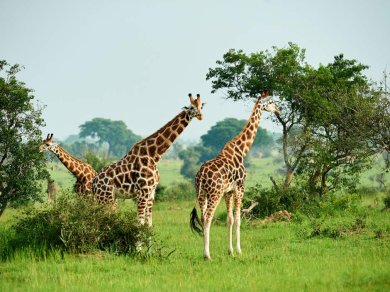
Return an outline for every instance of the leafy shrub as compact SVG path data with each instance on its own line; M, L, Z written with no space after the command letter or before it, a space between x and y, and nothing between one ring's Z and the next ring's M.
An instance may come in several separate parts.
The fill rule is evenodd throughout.
M156 200L159 201L170 201L175 200L173 201L182 200L194 200L196 196L195 194L194 185L191 183L186 181L184 182L176 183L168 187L160 187L160 188L156 190Z
M329 193L323 197L313 200L307 204L304 211L308 215L314 217L329 216L327 215L333 216L339 213L344 213L359 214L361 207L361 199L359 195L353 194L339 194Z
M118 254L135 254L139 245L146 246L150 245L151 232L145 227L138 225L134 212L113 212L103 205L96 203L90 198L81 197L73 198L69 196L62 196L50 207L39 209L31 207L24 212L17 222L11 227L11 231L14 235L7 244L15 250L31 247L43 248L47 250L56 249L67 252L74 253L84 253L99 250L109 251Z
M386 194L388 195L384 197L383 200L385 207L385 209L390 209L390 193L388 194Z
M359 194L361 196L373 196L377 195L378 191L378 190L372 187L365 186L361 186L361 188L360 186L358 190L357 188L357 194Z
M274 188L264 188L260 185L256 185L248 190L247 197L256 200L259 204L252 209L251 215L256 218L262 218L281 210L286 210L292 213L299 212L308 216L318 218L325 215L334 215L341 212L347 212L355 214L359 214L361 207L361 199L359 195L355 194L339 194L329 193L321 197L314 197L309 194L305 188L299 185L293 186L285 190L280 190L278 191ZM251 203L249 199L245 199L243 208L249 207Z
M358 234L362 232L362 230L366 228L366 218L358 216L352 221L346 221L338 222L334 220L325 220L325 218L311 220L308 226L304 226L303 228L299 229L297 233L298 237L305 238L323 237L334 238L341 238L349 235Z
M112 161L106 158L102 158L93 152L89 152L91 151L88 152L84 154L84 158L86 161L88 163L98 172L103 168L112 162Z
M248 197L256 200L259 204L251 210L254 217L261 218L272 214L277 211L282 210L286 210L290 212L294 212L301 209L305 205L306 196L305 191L298 187L292 187L286 190L278 191L273 188L264 188L258 184L248 190ZM249 207L250 202L246 200L244 203L243 209Z

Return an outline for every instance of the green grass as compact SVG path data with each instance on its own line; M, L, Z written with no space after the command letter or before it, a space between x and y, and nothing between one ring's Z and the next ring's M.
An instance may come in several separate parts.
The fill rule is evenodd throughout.
M211 253L213 260L209 262L202 260L202 239L190 232L188 224L189 214L194 202L156 203L154 214L155 237L167 248L165 254L175 250L167 259L143 261L128 257L119 257L104 253L81 256L65 255L63 260L58 252L39 260L35 259L29 251L21 251L10 261L0 263L0 291L122 291L126 289L133 291L169 291L173 290L206 291L288 291L325 291L385 291L390 289L390 213L375 209L367 209L366 227L362 232L335 239L326 237L304 238L297 235L302 225L295 223L276 223L265 225L254 225L242 224L242 255L233 257L227 255L227 234L224 224L213 224L211 231ZM335 223L340 221L353 221L354 217L347 214L341 217L332 219ZM120 207L134 209L134 203L128 201ZM379 227L383 232L383 236L378 238L375 232ZM223 212L225 207L221 202L218 213ZM4 227L0 227L0 236L6 234ZM2 226L3 217L0 221Z
M160 175L160 183L163 185L168 186L174 183L177 183L185 181L184 177L180 174L180 169L184 161L180 160L168 160L162 159L158 164L158 168Z
M48 162L48 170L50 174L51 177L58 186L59 189L66 189L73 188L73 186L76 180L74 176L67 170L63 164L59 162L57 163L50 162L49 164Z
M266 157L268 158L254 159L250 160L251 166L247 170L247 176L245 182L245 186L249 187L253 186L258 183L265 187L272 185L270 178L272 175L276 180L278 177L277 169L284 167L283 166L282 162L275 162L275 159L272 157Z
M243 223L241 230L242 255L231 257L227 255L227 235L226 226L219 222L213 224L211 231L211 255L214 259L208 263L202 259L203 248L202 239L191 232L189 228L189 214L195 201L156 202L153 215L155 238L163 244L166 255L175 250L168 258L143 261L135 258L118 256L100 252L87 255L62 255L56 250L46 257L37 260L32 251L24 250L17 252L12 260L0 262L0 291L169 291L173 290L206 291L356 291L385 291L390 289L390 212L382 211L381 195L363 198L365 227L362 231L335 238L319 236L309 239L300 235L305 228L310 228L308 223L273 223L265 225L255 225ZM268 176L274 174L278 167L271 158L252 161L253 165L248 174L247 185L252 185L260 181L264 186L269 184ZM159 164L162 184L167 185L184 180L179 173L180 161L162 160ZM7 208L0 220L0 245L5 242L8 235L8 229L21 210ZM54 165L51 171L54 178L64 188L72 187L73 177L60 165ZM326 218L326 224L335 228L340 224L355 222L355 216L347 213L333 218ZM135 204L130 200L120 201L120 208L135 210ZM215 217L221 216L225 209L222 201ZM375 205L372 210L367 205Z

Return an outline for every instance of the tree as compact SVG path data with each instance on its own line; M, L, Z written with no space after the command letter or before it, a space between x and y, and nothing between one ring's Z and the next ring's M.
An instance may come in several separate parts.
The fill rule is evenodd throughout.
M183 164L180 170L180 173L186 178L192 180L195 176L200 166L199 161L201 154L196 147L189 147L179 152L179 157L182 161L183 159Z
M111 163L112 161L109 160L105 158L101 158L94 152L86 152L84 155L84 157L85 161L89 164L98 172L100 172L100 170Z
M216 156L226 143L232 139L242 130L245 125L247 121L245 120L240 120L233 118L227 118L218 122L209 129L207 133L201 136L201 141L203 146L209 150L203 151L199 162L203 162L212 158ZM268 134L267 130L259 127L252 149L260 149L268 147L271 147L274 143L272 136Z
M0 63L0 73L6 76L0 76L0 216L8 204L16 204L26 202L32 200L38 200L42 190L41 183L42 179L48 178L48 173L45 168L45 163L44 156L38 150L42 135L40 128L44 125L44 121L41 116L41 108L36 108L33 102L34 97L31 89L27 88L23 82L17 80L16 75L22 68L18 65L10 65L3 59Z
M89 143L85 141L77 141L71 144L63 144L63 148L67 151L73 155L77 157L83 157L87 155L89 153L95 153L99 152L100 148L98 147L100 146L95 143Z
M300 168L305 170L308 175L310 189L322 195L328 190L340 187L349 187L352 191L357 184L353 182L358 179L358 175L365 167L369 166L369 157L378 152L370 141L372 137L371 125L373 120L378 115L377 106L381 103L378 92L373 89L371 84L363 73L367 66L361 64L354 60L345 59L342 54L334 57L334 62L326 66L320 65L318 69L308 72L307 75L312 81L310 94L316 98L306 98L303 104L307 117L311 124L312 134L312 143L301 162Z
M367 67L354 60L345 59L343 55L336 56L334 62L326 66L320 65L317 70L305 62L305 50L300 48L295 44L289 43L288 47L282 48L273 47L271 52L267 50L247 55L242 51L230 50L223 56L223 61L217 61L217 67L209 69L206 78L212 82L212 93L221 90L225 92L226 97L234 100L257 97L263 89L267 89L278 98L277 102L282 114L272 118L281 124L283 132L282 143L282 150L286 172L282 187L288 189L296 173L308 175L313 180L312 185L318 186L318 177L322 180L320 189L323 193L327 190L326 183L332 175L339 178L329 183L334 184L341 181L343 166L350 166L348 170L355 174L362 169L358 166L373 153L373 149L368 142L372 136L370 117L375 113L374 108L380 104L377 94L363 73ZM308 174L311 170L315 175Z
M133 133L126 125L123 121L113 121L109 119L99 118L95 118L90 121L86 122L80 126L81 130L79 136L82 138L88 137L97 138L100 145L105 142L109 144L109 150L108 152L109 156L120 157L126 154L133 144L139 141L141 137Z
M282 151L284 159L286 171L284 182L284 187L288 187L291 183L293 175L304 152L310 142L309 136L308 126L300 113L300 109L298 99L305 85L303 73L308 66L304 61L305 57L305 50L299 48L297 45L290 43L288 47L280 49L273 47L273 53L267 50L247 55L242 51L230 50L224 55L222 61L218 60L216 68L209 69L205 79L212 81L212 94L220 90L224 91L226 98L235 100L252 98L256 98L264 89L268 89L272 95L278 95L280 99L278 105L281 110L282 114L277 118L282 126L283 133L282 144ZM298 127L300 135L289 136L291 132L298 133ZM271 119L275 120L275 116Z
M216 156L222 149L224 145L238 134L246 124L247 120L240 120L233 118L227 118L218 122L209 129L207 133L201 136L201 142L194 146L189 147L179 152L179 158L184 161L180 171L183 176L189 179L193 179L199 169L200 164ZM271 135L264 129L259 128L252 149L260 149L273 146L274 145L274 141ZM248 157L247 155L244 162L248 165L249 164Z
M386 69L383 73L384 77L377 88L381 102L378 104L376 109L378 113L371 119L371 124L370 129L372 132L371 138L372 136L371 144L376 148L378 152L382 152L384 159L386 163L385 168L386 172L390 170L390 93L388 89L387 78L388 72L387 74Z

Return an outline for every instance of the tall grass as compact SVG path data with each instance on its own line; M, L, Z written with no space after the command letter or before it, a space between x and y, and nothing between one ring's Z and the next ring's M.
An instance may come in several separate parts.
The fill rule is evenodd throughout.
M38 260L26 251L20 251L13 260L0 263L0 291L52 290L57 291L69 290L74 291L117 291L128 290L165 291L178 290L201 291L258 291L303 290L316 291L320 290L341 291L357 290L362 291L387 291L390 287L390 244L390 213L381 211L381 208L367 210L363 230L338 237L321 236L309 237L300 237L300 230L311 226L309 221L286 223L279 223L251 225L244 223L242 227L242 256L229 257L227 253L227 229L223 224L214 224L211 229L211 254L214 260L207 262L202 259L202 239L191 233L188 224L189 214L194 202L180 202L161 202L156 204L154 212L154 231L156 240L160 241L167 251L175 251L167 258L151 258L145 262L131 257L115 256L106 252L101 252L83 255L61 255L55 252ZM325 220L330 224L354 224L355 214L340 214L338 218ZM217 216L225 211L222 203L217 212ZM378 229L382 230L382 235L378 237ZM0 230L0 234L4 235L5 230ZM133 207L124 204L124 208Z
M10 260L21 250L28 250L36 253L37 257L45 257L54 250L58 250L62 253L66 252L74 254L80 254L93 252L101 250L121 254L129 255L136 254L138 245L144 244L148 249L148 240L152 235L148 228L139 225L136 219L135 212L114 212L105 206L96 202L91 198L78 196L73 194L65 193L52 205L31 206L25 209L10 227L6 237L1 236L0 260Z
M208 291L384 291L390 290L390 212L384 210L382 196L379 200L372 196L364 199L364 203L357 208L352 205L348 209L333 210L331 206L321 206L327 211L311 218L296 213L292 222L261 224L243 221L241 232L242 255L232 257L227 254L227 229L224 223L213 224L211 228L211 240L210 244L212 261L207 262L202 259L203 247L202 238L191 233L189 226L189 214L194 204L195 197L190 200L178 200L156 201L153 211L153 237L158 244L154 247L162 250L166 256L149 258L141 260L137 257L119 256L103 250L80 254L61 253L58 249L52 249L36 258L36 250L27 248L15 250L12 259L0 262L0 291L169 291L173 290ZM19 215L19 210L8 209L0 219L0 250L13 235L10 227ZM179 175L177 165L161 164L164 160L160 162L161 179L169 181L166 185L168 190ZM260 176L268 181L266 167L272 168L272 160L265 160L258 163L253 180L257 182ZM135 211L134 203L128 200L120 203L121 212ZM226 209L223 200L217 209L216 218L223 218Z

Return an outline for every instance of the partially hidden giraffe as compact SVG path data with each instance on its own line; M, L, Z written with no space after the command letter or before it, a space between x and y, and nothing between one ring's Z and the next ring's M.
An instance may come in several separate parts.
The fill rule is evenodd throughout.
M145 224L145 219L148 226L152 226L152 210L156 188L160 179L157 164L161 157L189 124L195 116L198 120L202 120L202 115L201 110L203 106L199 93L195 99L189 93L190 106L184 108L181 112L165 125L156 132L134 145L127 154L120 160L102 169L98 174L93 181L93 193L97 201L110 205L114 203L117 195L121 195L126 198L136 197L137 206L137 217L140 224Z
M87 163L80 160L71 155L60 146L52 140L54 134L48 134L46 138L42 142L39 147L39 152L49 151L53 152L67 169L76 177L76 181L74 187L74 192L81 194L87 194L91 193L92 187L92 182L93 178L98 174L93 167Z
M232 233L233 227L233 223L235 223L236 242L236 249L237 253L241 254L240 235L240 226L241 220L240 216L242 199L244 194L244 180L246 175L246 171L244 165L244 158L250 149L255 138L263 110L280 115L280 112L272 99L266 99L268 96L268 91L263 91L257 100L248 121L239 134L230 141L226 143L220 153L214 158L204 163L200 168L195 178L195 187L197 198L201 211L201 220L199 220L195 206L191 212L190 225L193 230L201 234L203 228L204 252L204 259L211 259L209 247L211 222L218 204L224 195L227 211L228 241L228 250L229 254L233 255ZM233 203L234 205L234 217L233 214Z

